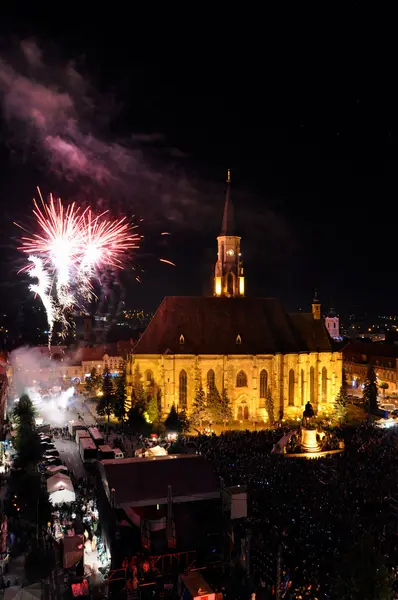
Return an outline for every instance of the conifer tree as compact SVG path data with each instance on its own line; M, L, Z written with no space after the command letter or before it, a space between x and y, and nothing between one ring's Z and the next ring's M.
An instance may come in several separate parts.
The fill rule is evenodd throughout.
M364 389L363 394L367 401L368 405L368 409L370 413L376 413L378 408L377 399L378 395L377 386L377 379L375 371L373 365L369 364L368 368L367 377Z
M347 415L347 408L348 398L346 390L343 385L342 385L337 396L336 396L334 404L334 417L337 422L341 425L346 421Z
M220 420L222 421L225 427L227 422L232 421L233 417L233 413L230 400L226 389L224 387L222 393L219 397L219 407L218 412Z
M269 423L272 427L275 423L274 406L274 404L270 388L268 386L266 394L266 409L268 417Z
M126 416L126 404L127 400L126 385L126 374L124 369L119 375L116 380L116 385L114 405L114 412L116 417L123 423Z

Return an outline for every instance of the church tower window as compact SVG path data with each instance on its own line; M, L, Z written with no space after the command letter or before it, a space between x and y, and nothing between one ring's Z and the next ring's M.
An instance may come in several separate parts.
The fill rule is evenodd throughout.
M187 374L185 370L184 369L180 371L179 378L179 403L180 407L187 407Z
M290 369L289 374L288 401L289 406L294 406L295 402L294 403L295 397L295 374L293 369Z
M264 398L265 399L267 395L268 379L268 374L266 370L262 370L260 374L260 398Z
M180 345L183 345L185 343L185 339L183 335L181 333L179 340Z
M242 342L241 336L238 334L236 338L236 344L241 344Z
M236 387L247 387L247 376L245 372L241 370L241 371L238 372L236 380Z
M211 369L210 369L207 374L207 382L208 392L210 393L214 391L215 389L215 374L213 370Z

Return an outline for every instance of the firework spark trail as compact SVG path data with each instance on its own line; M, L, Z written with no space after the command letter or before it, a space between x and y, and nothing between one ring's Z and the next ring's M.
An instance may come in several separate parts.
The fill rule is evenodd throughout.
M27 271L30 276L38 279L38 283L30 286L31 291L39 295L46 310L51 336L55 322L62 321L64 334L68 324L65 314L76 306L82 308L82 300L89 301L94 297L92 280L100 277L100 273L107 269L122 268L128 250L138 247L141 236L133 231L134 227L125 219L113 220L104 217L108 211L95 216L89 207L82 212L74 203L65 208L59 198L56 202L51 195L48 205L44 201L39 191L42 207L35 200L33 213L41 232L22 237L20 250L29 255L28 264L20 271Z
M29 256L28 260L29 262L29 274L32 279L37 279L37 283L29 286L30 291L38 295L40 298L46 311L48 325L49 327L49 346L51 343L51 338L56 318L56 311L53 300L50 294L51 286L51 279L49 275L46 271L43 265L43 261L39 258L35 256Z

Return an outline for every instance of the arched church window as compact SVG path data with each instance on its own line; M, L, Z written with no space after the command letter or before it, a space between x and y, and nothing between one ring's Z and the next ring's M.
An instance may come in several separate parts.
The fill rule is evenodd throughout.
M184 369L180 371L179 380L179 405L182 407L187 407L187 374L185 370Z
M314 367L310 367L310 402L311 404L314 403L315 399L315 376Z
M295 374L293 369L290 369L289 374L288 398L288 402L289 406L294 406L295 388Z
M238 372L236 380L236 387L247 387L247 377L245 372L241 370L241 371Z
M268 380L268 375L267 371L263 369L260 374L260 398L266 398L267 394Z
M242 340L240 334L238 334L236 338L236 344L241 344L242 342Z
M322 402L325 403L327 402L327 371L326 367L323 367L322 370Z
M305 390L304 385L305 387L304 378L304 371L305 370L301 369L301 405L304 406L305 402Z
M179 340L180 345L183 345L185 343L185 339L183 335L181 333Z
M207 382L208 392L213 392L215 388L215 374L213 370L211 368L207 373Z
M152 383L153 381L153 374L151 370L147 370L145 373L145 379L148 384Z

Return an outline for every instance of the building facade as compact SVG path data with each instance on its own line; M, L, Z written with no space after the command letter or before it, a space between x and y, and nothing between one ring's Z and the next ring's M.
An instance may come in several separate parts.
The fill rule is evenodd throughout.
M235 235L230 194L230 173L228 173L227 193L221 232L217 239L218 251L215 269L213 297L165 297L128 360L127 367L127 396L131 398L134 386L138 384L154 388L160 393L162 413L166 414L173 404L179 409L185 409L189 415L199 384L209 393L215 388L220 393L225 389L231 402L235 420L267 420L266 403L267 395L271 395L274 405L275 418L302 416L303 408L309 400L319 412L330 412L342 382L342 353L336 351L321 316L321 307L317 296L313 301L311 313L287 314L278 299L246 297L240 246L241 238Z
M385 396L398 394L398 346L394 344L369 343L354 342L347 344L343 351L343 363L346 374L347 382L354 390L362 387L366 381L369 364L372 364L375 370L378 384L387 384L385 391Z
M340 330L339 317L332 308L329 313L325 318L325 325L331 338L337 340L341 339L340 336Z

